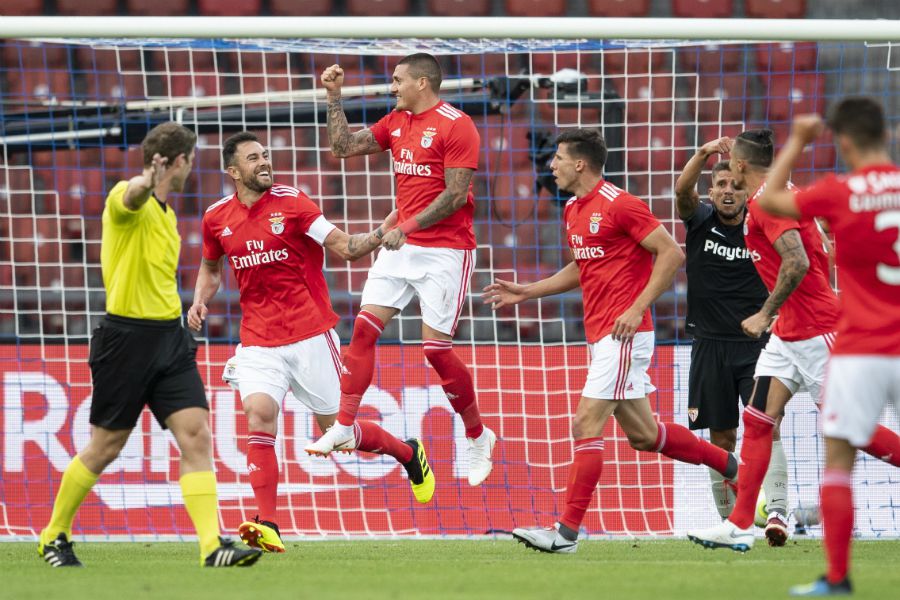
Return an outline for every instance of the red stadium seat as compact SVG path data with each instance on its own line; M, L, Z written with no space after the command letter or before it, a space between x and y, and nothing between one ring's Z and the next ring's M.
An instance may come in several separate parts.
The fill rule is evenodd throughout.
M588 0L587 7L589 15L601 17L640 17L649 15L650 9L650 0Z
M48 101L54 99L70 99L73 95L73 74L67 70L59 69L40 69L13 70L7 72L7 81L8 85L5 94L5 100L16 99L35 101Z
M117 0L56 0L56 9L59 14L64 15L93 16L113 16L117 14Z
M489 168L491 173L512 169L531 164L528 155L531 145L529 134L533 129L533 125L530 120L516 120L503 116L490 116L476 122L485 150L481 152L480 164L483 169Z
M496 75L515 74L519 73L520 65L515 55L510 55L507 64L507 57L502 54L465 54L452 57L452 61L458 64L458 72L461 77L479 77L485 75Z
M806 16L806 0L745 0L745 12L747 17L756 18L802 18Z
M797 115L815 112L821 114L824 109L824 102L825 82L824 77L814 74L797 73L792 75L776 75L769 78L767 93L763 94L768 98L767 115L767 120L771 122L786 121Z
M38 16L43 13L44 5L43 0L18 0L15 2L8 2L4 4L2 11L5 16Z
M625 49L615 49L603 51L604 69L605 74L643 74L651 72L656 73L664 70L663 65L670 52L659 50Z
M691 46L682 48L678 50L679 61L683 70L703 74L714 74L718 72L731 72L740 70L743 60L745 46L737 44L708 44L701 46Z
M429 15L436 16L486 16L490 15L491 9L491 0L427 0L427 11Z
M797 71L804 71L815 70L817 62L817 44L813 42L781 42L770 44L761 44L756 46L756 60L758 68L762 73L789 73Z
M599 74L599 70L594 61L594 55L588 54L582 54L571 52L560 52L556 53L535 53L531 55L531 73L551 74L559 71L563 69L572 69L580 71L587 74Z
M349 15L364 16L408 16L410 13L410 0L347 0L347 11Z
M652 122L670 120L675 111L675 101L674 78L667 74L663 74L650 77L624 76L610 78L620 96L626 100L627 121L632 124L644 124Z
M63 214L78 214L98 216L102 214L107 192L105 176L98 168L82 168L58 168L54 170L54 176L48 180L48 184L59 193L59 211Z
M67 63L68 50L63 46L16 40L17 41L7 41L2 47L2 53L0 53L0 62L11 68L16 68L20 66L27 69L41 69L47 67L64 67Z
M532 17L566 16L566 2L563 0L505 0L505 12L507 16Z
M140 50L125 49L117 50L96 50L90 47L79 47L74 51L79 69L84 73L85 85L84 92L86 97L104 100L113 100L143 98L148 95L147 80L142 65L142 54Z
M537 212L538 196L534 185L535 177L531 170L523 170L515 172L506 171L498 173L490 178L491 187L489 191L493 218L507 224L519 224L532 222Z
M301 3L296 0L270 0L269 6L271 14L275 16L327 16L333 13L333 4L332 0L305 0Z
M172 16L187 15L189 11L189 0L126 0L126 5L127 11L130 16Z
M672 16L679 17L708 18L731 18L734 14L734 9L732 0L673 0L672 5Z
M684 127L664 125L654 125L649 127L633 126L627 127L625 143L626 149L626 160L629 170L638 172L651 171L655 173L668 172L680 172L686 160L687 149L687 134Z
M697 140L696 144L698 147L707 142L726 136L734 138L747 128L744 123L738 122L730 123L717 123L700 126L697 133Z
M224 91L224 82L218 74L223 68L219 63L213 51L194 51L188 52L176 50L154 53L154 70L160 74L163 82L163 93L172 97L200 97L221 95Z
M699 77L698 89L697 118L698 122L707 123L726 121L739 121L745 119L745 111L749 113L749 98L750 92L747 79L743 75L735 74L733 75Z
M206 16L258 16L261 11L261 0L245 0L242 2L223 2L220 0L197 0L199 14Z

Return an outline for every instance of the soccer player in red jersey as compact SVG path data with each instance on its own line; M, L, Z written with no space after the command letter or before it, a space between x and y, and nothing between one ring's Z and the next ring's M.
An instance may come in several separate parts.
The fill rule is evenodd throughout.
M471 373L452 349L452 339L466 298L475 261L472 178L478 163L480 137L470 117L438 97L443 74L434 56L418 53L403 58L394 70L391 91L398 101L395 109L369 128L351 134L340 101L344 72L337 64L326 69L320 78L328 94L328 130L333 153L342 158L391 150L396 181L399 227L385 234L381 250L370 272L362 293L361 310L356 319L341 381L341 405L337 424L306 450L312 454L324 454L352 443L352 428L362 396L373 378L375 345L386 324L417 295L421 306L424 356L439 376L449 402L462 419L468 441L468 483L479 486L491 473L495 433L483 425L476 400Z
M394 212L373 233L349 235L332 225L305 194L289 186L274 184L268 152L253 133L241 132L224 141L222 158L237 192L208 207L203 219L203 258L187 323L198 331L207 315L207 304L218 290L226 258L238 283L242 313L241 343L226 369L225 379L237 386L248 419L249 437L247 457L249 474L259 513L255 522L244 522L238 531L247 544L272 552L285 551L275 522L279 473L275 450L278 411L288 390L313 412L321 432L333 426L339 405L341 362L338 336L333 329L339 318L333 311L323 271L324 247L346 260L355 260L373 251L396 221ZM348 448L392 456L406 468L417 501L429 502L436 484L419 440L400 441L371 421L356 422Z
M708 529L687 532L690 540L710 548L724 547L744 552L752 548L754 540L753 523L759 489L771 458L773 430L787 403L796 392L804 387L817 401L824 381L829 352L834 343L839 310L837 297L829 283L828 258L818 226L813 218L795 219L773 216L761 209L758 200L767 190L766 178L774 153L771 130L751 130L737 136L731 155L731 167L737 187L753 191L745 221L745 239L761 277L771 292L761 310L743 321L742 327L749 337L758 337L771 328L772 336L760 356L755 372L756 382L750 404L743 413L744 432L736 503L731 515L721 524ZM900 441L894 433L882 427L873 442L864 450L877 457L885 456L884 448L900 448ZM778 528L770 521L765 534L771 545L782 545L787 537L787 525L781 522ZM782 189L793 189L785 177Z
M656 422L647 395L655 390L647 373L654 348L654 331L649 307L671 284L684 258L683 252L642 201L604 180L602 174L608 150L598 129L578 129L563 132L557 139L558 148L550 167L559 187L576 195L567 203L564 216L568 242L575 260L551 277L527 285L498 280L484 289L483 299L495 309L581 287L584 301L584 326L592 357L585 385L573 423L574 461L569 471L565 511L556 526L540 529L514 529L513 536L530 547L546 552L575 553L578 531L602 473L604 445L602 432L609 417L614 415L634 449L660 453L683 462L708 465L730 479L737 473L737 459L730 453L694 436L684 425Z
M824 524L824 540L829 572L813 584L791 588L795 596L824 596L850 593L849 560L853 524L852 471L857 448L867 448L883 433L876 425L885 405L890 401L900 410L900 170L890 159L883 108L870 98L850 97L837 102L827 117L842 158L851 169L848 175L828 175L803 191L783 191L783 184L804 148L823 132L822 119L815 114L796 118L791 135L776 159L758 203L763 209L792 218L824 217L835 236L841 287L841 315L823 394L823 426L826 454L820 509ZM882 459L897 464L896 447L882 449Z

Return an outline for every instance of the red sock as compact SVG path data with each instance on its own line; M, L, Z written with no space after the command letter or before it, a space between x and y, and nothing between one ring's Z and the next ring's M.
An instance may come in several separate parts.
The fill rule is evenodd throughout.
M259 519L275 522L279 476L279 471L275 448L275 436L264 432L250 432L248 442L247 463L250 481L257 503L259 514Z
M466 438L477 438L483 433L483 427L475 396L475 392L471 374L465 365L452 349L452 341L447 340L425 339L423 345L425 357L441 378L441 384L453 408L461 417L466 429Z
M742 529L749 528L753 523L759 491L768 468L771 457L774 419L749 405L743 412L744 434L740 456L741 460L738 477L738 491L734 508L728 519Z
M363 451L378 454L386 454L392 456L402 464L412 460L413 452L411 447L388 432L374 422L361 420L355 423L356 449Z
M727 469L729 453L723 449L715 446L704 440L697 437L686 427L673 423L664 424L659 422L658 436L654 447L654 451L679 461L691 464L703 464L721 473Z
M820 507L824 530L824 544L828 565L827 580L831 583L838 583L846 579L849 569L849 563L854 514L851 473L846 471L826 468L821 489Z
M876 458L896 467L900 467L900 436L893 431L883 426L878 425L876 429L870 444L862 450Z
M383 322L373 314L367 311L361 311L356 318L350 344L343 361L345 371L341 378L341 390L340 407L337 420L340 424L348 426L354 423L362 397L372 381L375 363L375 346L384 328Z
M575 444L573 462L570 466L566 492L566 508L559 522L577 532L590 504L602 473L604 440L600 437L576 440Z

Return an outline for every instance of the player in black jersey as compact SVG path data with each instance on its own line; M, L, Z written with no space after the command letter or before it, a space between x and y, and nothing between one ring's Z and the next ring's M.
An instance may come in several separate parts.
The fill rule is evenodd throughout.
M709 202L701 202L696 186L708 158L715 154L726 154L731 151L732 139L725 137L705 143L687 163L675 186L676 208L687 229L686 241L688 292L687 331L694 335L689 376L689 427L693 430L709 428L711 443L731 452L735 450L739 410L736 400L740 398L746 406L753 391L755 363L767 340L750 338L742 332L741 321L758 312L769 294L756 270L744 241L743 225L747 199L746 191L736 191L727 160L713 165ZM776 442L773 446L773 457L763 488L767 498L783 499L785 513L787 476L786 460L776 430ZM711 473L712 490L718 512L724 520L733 508L735 487L718 473Z

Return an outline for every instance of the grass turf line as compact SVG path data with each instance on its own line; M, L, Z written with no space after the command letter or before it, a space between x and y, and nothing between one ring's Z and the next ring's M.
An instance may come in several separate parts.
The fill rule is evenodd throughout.
M820 541L789 541L785 548L769 549L761 539L750 553L742 555L726 550L709 551L683 540L655 541L584 541L575 555L551 555L536 553L506 538L493 541L425 541L287 542L287 554L263 556L253 568L201 569L195 543L76 543L76 553L87 569L52 569L37 556L35 543L0 543L0 597L18 600L64 597L68 600L218 599L239 598L342 600L350 599L501 599L598 597L658 600L721 597L731 600L787 597L788 586L811 581L825 571ZM856 599L893 597L900 588L900 541L855 542L852 568Z

